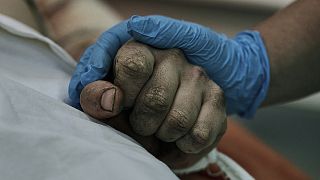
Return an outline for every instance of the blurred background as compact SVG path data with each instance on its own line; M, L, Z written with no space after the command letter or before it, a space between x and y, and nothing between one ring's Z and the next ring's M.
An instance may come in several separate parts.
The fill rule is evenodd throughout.
M320 178L320 172L320 93L289 104L275 106L268 108L261 109L253 120L238 120L266 143L282 154L292 162L309 174L315 178ZM135 14L140 15L159 14L195 22L210 27L219 32L232 36L242 30L253 27L260 22L270 16L276 11L284 7L292 2L292 0L105 0L121 17L127 18ZM25 23L38 30L34 18L23 0L0 0L0 13L8 15Z

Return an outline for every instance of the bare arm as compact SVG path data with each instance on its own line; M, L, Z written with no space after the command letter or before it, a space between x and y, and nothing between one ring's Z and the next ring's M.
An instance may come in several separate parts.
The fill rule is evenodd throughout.
M267 105L289 101L314 93L320 90L320 6L320 0L299 0L288 7L280 11L267 20L257 26L256 28L261 34L264 40L270 60L271 76L269 91L266 99L263 105Z

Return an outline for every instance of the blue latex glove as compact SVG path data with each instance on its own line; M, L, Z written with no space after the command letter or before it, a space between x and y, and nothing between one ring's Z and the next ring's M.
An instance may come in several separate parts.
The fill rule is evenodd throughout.
M204 68L211 79L217 83L224 91L227 104L227 110L228 114L237 114L243 117L252 117L264 99L267 93L270 77L269 62L264 45L259 33L255 31L245 31L238 34L234 39L230 39L207 28L197 24L173 19L161 16L148 16L142 17L138 16L134 16L125 23L126 27L120 26L122 31L126 30L134 39L146 44L159 48L177 48L181 49L192 64L198 65ZM108 45L102 44L106 51L111 52L107 57L95 55L88 59L98 61L93 63L102 64L105 68L110 66L110 58L113 58L116 52L110 49L115 50L110 45L111 39ZM101 80L106 74L105 70L101 74L80 70L78 65L76 72L81 72L81 83L84 82L81 87L89 82L82 80L82 78L91 80L95 78L85 78L88 77L99 77ZM76 82L72 81L69 88L70 96L74 100L79 97L80 88L74 89ZM98 42L109 37L102 35ZM126 33L122 33L123 37L129 39ZM88 53L87 51L82 57L86 58ZM107 64L104 59L109 59ZM73 91L77 96L72 96ZM82 69L89 66L81 66Z

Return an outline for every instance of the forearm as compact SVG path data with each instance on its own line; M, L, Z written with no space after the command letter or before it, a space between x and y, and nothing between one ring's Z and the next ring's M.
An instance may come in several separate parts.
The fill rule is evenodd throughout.
M280 11L270 18L257 26L255 29L259 31L265 43L270 62L270 84L267 97L263 104L264 105L269 105L293 100L310 94L320 90L320 38L319 34L320 24L320 0L299 0L288 7Z
M97 0L89 1L54 0L27 0L31 8L37 8L35 15L39 21L38 23L49 37L55 41L67 51L73 57L78 60L85 48L94 43L99 35L107 29L121 21L121 17L106 3L103 3Z

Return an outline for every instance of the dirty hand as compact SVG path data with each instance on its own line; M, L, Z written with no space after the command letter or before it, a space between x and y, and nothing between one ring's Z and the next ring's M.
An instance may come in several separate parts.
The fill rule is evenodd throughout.
M155 49L137 42L130 41L119 50L115 59L114 70L115 76L113 88L102 88L106 82L88 86L83 91L80 99L81 105L84 111L100 119L107 118L111 111L104 111L114 109L114 112L119 112L119 106L123 106L127 108L133 108L130 117L130 123L134 132L140 135L147 136L155 134L160 139L165 142L175 142L178 148L185 153L197 153L215 143L224 132L226 128L226 114L223 93L219 86L209 79L202 68L189 64L181 51L176 49L164 50ZM111 97L105 93L101 96L92 96L92 92L96 94L100 90L106 92L111 92ZM95 102L102 102L97 106L91 106ZM86 98L82 98L85 93ZM110 105L104 105L109 102Z
M161 16L134 16L127 20L121 23L102 34L96 43L88 49L82 57L70 84L69 91L70 96L74 103L79 103L79 95L82 89L86 84L105 77L109 69L111 61L115 55L118 48L126 41L131 38L157 48L178 48L182 50L188 60L193 64L204 68L210 78L222 88L225 94L228 114L236 113L241 116L246 117L252 117L257 109L265 98L268 89L270 74L268 58L266 54L266 50L260 35L258 31L245 31L238 34L235 38L231 39L210 29L197 24L173 19Z

